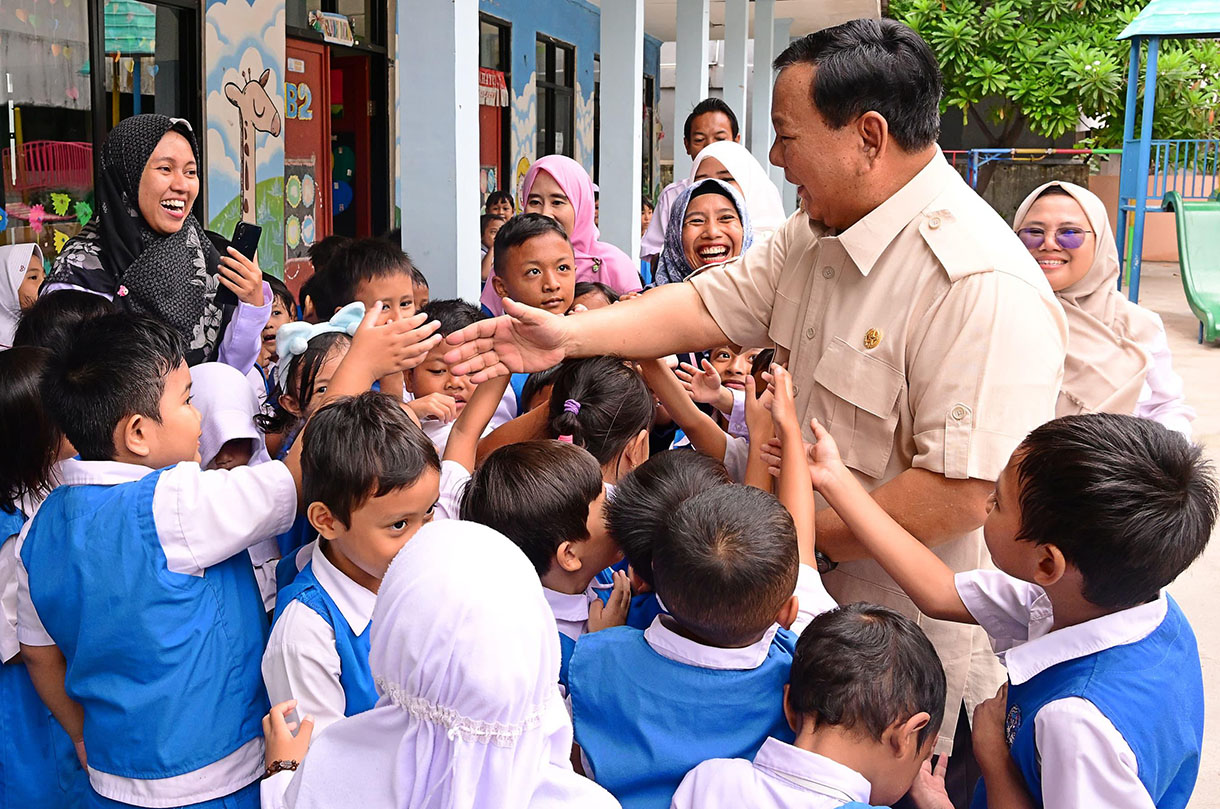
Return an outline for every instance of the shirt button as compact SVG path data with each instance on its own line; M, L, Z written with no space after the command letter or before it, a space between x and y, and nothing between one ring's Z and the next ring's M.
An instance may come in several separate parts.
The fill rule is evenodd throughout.
M929 224L930 229L936 229L940 227L941 223L941 219L938 217L934 217L930 219Z
M835 274L835 270L831 267L827 266L822 270L822 274L824 278L829 279L833 278Z
M959 421L966 416L966 410L961 406L955 406L951 411L951 417L955 420Z
M810 327L805 330L805 335L807 339L812 340L816 335L816 330L814 327Z

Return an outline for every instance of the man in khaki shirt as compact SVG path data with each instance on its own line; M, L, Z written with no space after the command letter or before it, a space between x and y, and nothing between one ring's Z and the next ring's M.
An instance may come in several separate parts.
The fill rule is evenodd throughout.
M798 188L803 208L770 239L756 244L742 259L611 307L565 319L509 303L509 317L479 323L450 337L450 361L477 381L511 371L540 370L569 357L608 354L644 358L732 343L742 346L774 344L793 375L803 419L819 418L836 438L846 463L893 517L961 572L989 564L981 530L988 497L1010 454L1030 430L1053 417L1066 343L1066 322L1045 278L1010 228L947 164L937 146L941 78L930 51L912 30L891 20L858 20L797 40L779 58L772 113L776 137L770 158ZM980 629L920 619L947 667L948 705L936 751L949 753L963 700L970 707L993 694L1004 677ZM919 616L912 603L864 552L834 512L823 506L817 517L817 547L840 565L824 581L839 603L867 600Z

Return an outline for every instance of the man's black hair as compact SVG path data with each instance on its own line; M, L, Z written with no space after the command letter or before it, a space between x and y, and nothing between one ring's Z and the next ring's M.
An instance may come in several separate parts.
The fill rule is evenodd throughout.
M325 404L312 417L304 430L301 460L303 498L306 503L321 502L346 526L351 526L351 514L373 497L381 497L401 487L414 485L428 467L439 472L440 462L433 443L404 410L399 400L387 394L370 391L354 397L344 397Z
M685 500L705 490L732 482L723 464L714 459L689 449L671 449L656 454L624 476L616 486L614 498L607 502L607 521L610 532L638 576L650 586L655 586L652 567L654 547L665 538L669 518Z
M81 290L69 289L54 291L43 295L36 300L32 307L22 314L13 338L12 346L34 346L48 349L54 353L60 351L69 341L77 326L83 322L105 314L116 312L117 308L111 301L102 296Z
M553 218L537 213L525 213L513 217L504 224L497 233L493 246L493 268L497 274L502 274L502 269L505 265L508 251L523 244L531 239L550 234L555 234L568 241L568 236L561 225Z
M263 273L263 279L270 287L273 298L277 299L286 306L295 320L296 315L296 299L285 283L280 279L268 273Z
M184 362L185 345L183 339L173 327L154 317L125 313L113 313L86 320L78 326L65 346L49 360L40 388L44 404L53 421L58 425L78 452L82 460L112 460L116 454L114 431L123 419L138 414L160 424L160 403L167 375Z
M595 292L600 293L611 304L618 302L620 295L618 291L606 284L599 282L577 282L574 287L574 300L582 296Z
M588 453L578 447L558 441L528 441L501 447L487 456L468 482L462 496L460 508L461 519L493 527L519 546L541 576L549 570L559 546L566 541L581 541L589 538L587 523L590 504L604 491L600 467Z
M891 19L857 19L801 37L793 42L775 59L774 68L780 71L792 65L809 64L816 67L812 85L812 103L831 128L840 129L866 112L876 111L886 119L890 134L899 147L908 152L917 152L935 143L939 135L942 77L934 55L925 41L909 26Z
M919 731L918 742L921 747L938 732L943 720L946 694L946 679L938 653L916 622L886 607L856 602L818 615L802 633L796 646L789 682L788 705L794 713L811 718L819 725L840 726L880 741L886 729L921 712L928 712L931 720Z
M1095 606L1116 610L1150 602L1204 551L1217 517L1218 492L1214 466L1203 457L1202 448L1156 422L1128 415L1093 414L1058 418L1034 430L1013 455L1017 480L1016 503L1000 502L1000 508L1020 507L1020 539L1056 546L1083 575L1083 597Z
M795 590L799 561L794 524L789 513L773 495L753 487L736 484L725 484L705 490L685 500L670 516L664 537L654 548L652 565L656 591L674 619L709 644L724 647L739 646L757 641L772 623Z
M732 138L737 139L740 133L738 120L732 108L722 99L714 97L708 97L698 103L687 117L684 123L684 141L689 143L691 136L691 130L695 119L705 114L712 113L721 113L727 116L730 122Z
M599 356L564 361L555 379L549 410L548 430L553 437L571 436L572 443L586 449L603 465L615 460L638 434L651 428L655 407L654 399L639 373L617 357ZM577 402L580 407L570 408L567 401Z
M421 311L427 314L428 322L439 321L440 325L437 333L443 336L447 336L487 317L479 308L461 299L433 299Z
M490 193L486 199L484 208L484 212L493 205L502 202L508 202L513 211L516 212L516 206L512 194L504 190L498 190Z
M412 264L408 255L397 245L380 238L367 238L353 241L334 255L326 271L331 283L336 306L341 307L356 300L357 289L361 283L390 276L404 274L413 279ZM318 312L323 320L328 319L334 311L329 309L325 314Z

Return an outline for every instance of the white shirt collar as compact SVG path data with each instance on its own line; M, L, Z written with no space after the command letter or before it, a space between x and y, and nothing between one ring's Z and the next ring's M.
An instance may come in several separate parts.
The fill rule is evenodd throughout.
M546 587L543 588L544 596L557 621L568 621L576 623L588 621L590 605L597 597L592 585L583 592L576 594L563 593Z
M757 768L804 789L846 802L857 802L868 804L871 796L871 784L863 775L845 765L819 754L796 747L773 738L767 738L754 758L753 764Z
M1054 618L1045 593L1038 597L1031 612L1028 641L1006 651L1003 656L1012 684L1020 685L1050 667L1111 648L1136 642L1149 636L1165 619L1168 607L1167 598L1163 592L1156 600L1061 629L1052 630ZM1046 610L1039 609L1045 600Z
M335 603L351 630L357 635L361 635L370 622L376 602L376 594L358 584L337 568L326 557L322 549L322 540L315 543L311 558L314 574L320 584Z
M59 482L63 485L115 485L139 480L157 470L143 465L112 461L86 461L73 458L61 462L57 470Z
M762 638L749 646L734 648L722 648L705 645L684 637L665 625L662 619L669 616L658 615L645 631L645 640L654 651L674 661L702 668L717 670L749 670L758 668L766 659L772 641L779 627L775 623L768 629Z

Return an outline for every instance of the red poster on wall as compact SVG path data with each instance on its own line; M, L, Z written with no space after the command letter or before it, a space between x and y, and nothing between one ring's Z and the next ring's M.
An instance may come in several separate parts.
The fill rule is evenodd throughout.
M480 191L482 197L505 186L501 167L502 108L509 106L509 96L503 72L480 67L479 76L480 169Z
M284 197L286 263L284 280L298 299L300 287L313 273L307 251L315 243L330 234L332 225L329 72L329 53L325 45L289 38L286 49L285 116L285 174Z

